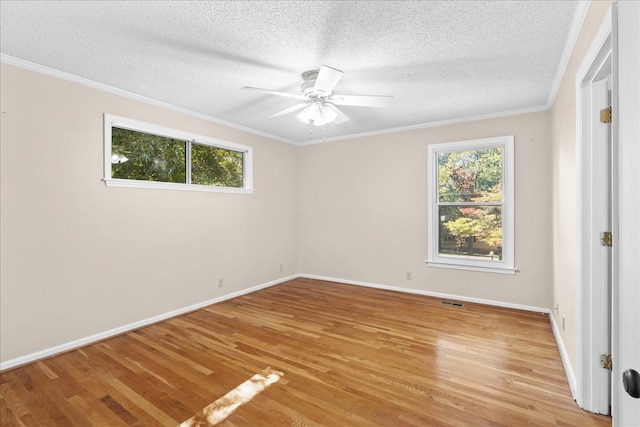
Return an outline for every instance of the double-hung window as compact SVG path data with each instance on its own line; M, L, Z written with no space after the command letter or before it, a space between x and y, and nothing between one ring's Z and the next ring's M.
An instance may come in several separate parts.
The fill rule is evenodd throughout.
M115 186L243 193L251 193L253 189L252 176L252 147L215 139L112 115L105 114L104 119L105 145L104 180L107 186Z
M430 145L428 151L428 257L427 264L431 266L514 274L514 136L490 138Z

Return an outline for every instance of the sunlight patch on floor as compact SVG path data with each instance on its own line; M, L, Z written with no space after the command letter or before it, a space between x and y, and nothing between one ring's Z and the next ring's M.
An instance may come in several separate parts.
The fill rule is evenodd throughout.
M222 397L208 405L200 412L189 419L181 423L179 427L200 427L213 426L221 422L233 413L237 408L253 399L258 394L271 385L278 381L284 374L280 371L276 371L268 367L259 374L255 375L232 390Z

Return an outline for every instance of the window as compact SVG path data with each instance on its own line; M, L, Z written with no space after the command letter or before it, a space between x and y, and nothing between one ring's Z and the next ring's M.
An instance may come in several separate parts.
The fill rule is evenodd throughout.
M225 192L252 193L252 147L245 146L111 115L105 114L105 174L104 181L109 186L178 189Z
M430 145L428 153L428 171L429 175L428 198L429 243L427 264L433 266L514 274L514 216L513 207L514 176L513 135L494 138Z

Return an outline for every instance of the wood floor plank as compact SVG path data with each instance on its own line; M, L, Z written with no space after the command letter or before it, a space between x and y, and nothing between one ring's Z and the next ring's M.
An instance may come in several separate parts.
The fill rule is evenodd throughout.
M148 401L145 397L146 394L157 398L157 394L151 393L141 393L130 387L126 384L117 379L110 379L109 384L133 402L140 408L154 418L161 425L176 425L180 423L177 420L172 418L154 404Z
M76 395L69 398L69 402L76 407L83 413L83 417L86 425L95 426L110 426L117 427L133 425L138 420L133 418L126 420L123 419L106 405L97 405L99 404L89 405L87 402L82 396Z
M465 302L464 307L442 305L439 299L308 279L298 279L236 298L32 364L0 373L0 426L36 426L176 426L267 367L285 373L281 379L232 413L220 426L390 426L397 427L448 426L533 426L610 427L612 419L581 411L572 399L547 315Z

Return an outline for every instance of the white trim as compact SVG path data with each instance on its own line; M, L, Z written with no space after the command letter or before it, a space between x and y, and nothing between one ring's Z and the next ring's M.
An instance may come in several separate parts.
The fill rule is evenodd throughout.
M213 123L296 146L302 146L360 138L421 129L498 118L544 111L549 109L549 105L541 105L519 109L431 122L421 124L405 126L322 139L296 141L223 120L187 109L103 84L64 72L46 67L4 54L0 54L0 62L64 80L80 84L87 87L156 106Z
M253 147L200 135L185 131L169 128L154 124L105 113L104 118L104 175L103 180L107 186L119 187L165 189L248 194L253 194ZM185 141L187 145L186 154L187 182L183 183L161 182L111 178L112 172L112 130L113 126L138 132L151 134L178 140ZM191 165L191 143L210 146L243 153L243 188L200 185L192 184L190 171Z
M223 148L236 151L246 151L252 147L248 146L219 139L192 133L192 132L166 127L152 123L137 120L111 114L105 112L104 117L105 127L109 125L121 128L148 133L169 138L190 141L195 140L196 143Z
M436 262L428 261L427 259L426 264L431 267L450 269L463 270L473 271L480 272L497 273L502 274L514 274L520 271L516 268L499 268L483 267L469 266L458 264L448 264Z
M619 1L612 4L612 62L613 158L613 211L612 230L614 238L612 270L612 299L613 303L612 352L613 361L612 378L612 417L614 426L640 426L640 400L633 398L623 387L622 374L628 369L640 370L640 266L638 255L638 243L640 239L640 226L638 222L638 212L640 208L640 170L638 166L640 162L640 51L640 2Z
M545 308L505 302L457 295L433 292L422 290L343 279L307 274L296 274L278 279L198 303L125 325L103 332L35 352L0 363L0 372L72 350L128 332L134 330L177 316L187 313L224 301L299 278L306 278L386 290L438 298L468 302L541 313L550 314L550 310ZM561 349L561 355L567 352Z
M584 79L592 64L595 60L598 54L603 47L612 30L611 22L612 22L611 8L610 6L590 46L588 51L585 55L582 63L576 74L576 84L579 86Z
M433 144L428 145L428 190L427 194L428 212L427 222L428 226L428 254L427 265L437 267L449 266L453 268L461 267L462 269L513 274L517 271L514 266L515 261L514 192L515 181L514 164L514 136L509 134L504 136L494 137L472 140ZM489 261L460 257L440 256L438 245L440 232L438 193L438 153L484 149L485 148L501 148L503 161L503 199L501 203L503 235L503 258L499 261Z
M161 314L122 326L103 332L45 349L0 363L0 372L9 369L30 363L45 358L75 349L146 326L177 316L187 313L227 300L247 294L285 282L295 279L299 275L291 275L235 292Z
M548 98L547 105L549 109L554 103L560 86L566 71L568 64L573 52L578 37L591 4L591 0L587 1L579 1L576 8L566 40L563 52L558 65L554 79L552 83Z
M103 179L106 186L111 187L138 188L171 190L190 191L213 192L220 193L253 194L253 188L242 188L226 187L199 185L182 183L159 182L122 179L107 179Z
M47 67L4 54L0 54L0 62L4 63L31 71L79 84L86 87L108 93L120 96L136 101L152 105L200 119L219 125L246 132L255 135L268 138L285 143L293 145L299 145L294 141L261 131L231 122L230 122L168 103L114 87L58 70Z
M576 392L575 396L578 406L591 412L602 412L607 405L598 401L598 394L605 385L600 383L599 367L596 359L599 355L598 340L605 334L608 323L599 304L607 304L600 295L594 295L594 284L592 280L595 266L592 260L593 242L598 240L597 231L592 231L594 216L594 205L599 206L601 202L594 202L594 195L598 192L593 180L593 161L592 124L590 119L588 123L583 122L583 110L591 112L591 86L599 71L611 53L611 8L609 8L575 76L576 106L576 198L577 215L576 222L577 244L577 279L576 283L577 297L576 311L577 323L577 349ZM589 96L586 100L582 93L586 92Z
M550 314L550 320L552 329L558 348L561 358L568 382L573 399L577 401L578 391L578 387L576 377L573 369L571 365L568 353L561 338L561 335L553 314Z
M429 128L486 120L518 115L540 112L549 110L549 106L545 105L539 105L520 109L503 111L499 112L485 114L431 122L372 131L321 139L317 139L301 141L297 144L302 146L360 138L378 136L393 133L405 132Z
M417 289L386 285L331 277L307 274L299 274L298 277L326 281L366 287L419 295L444 299L461 301L481 304L499 307L516 309L521 310L541 313L550 314L550 310L547 308L524 305L493 300L484 299L452 294L440 293Z

